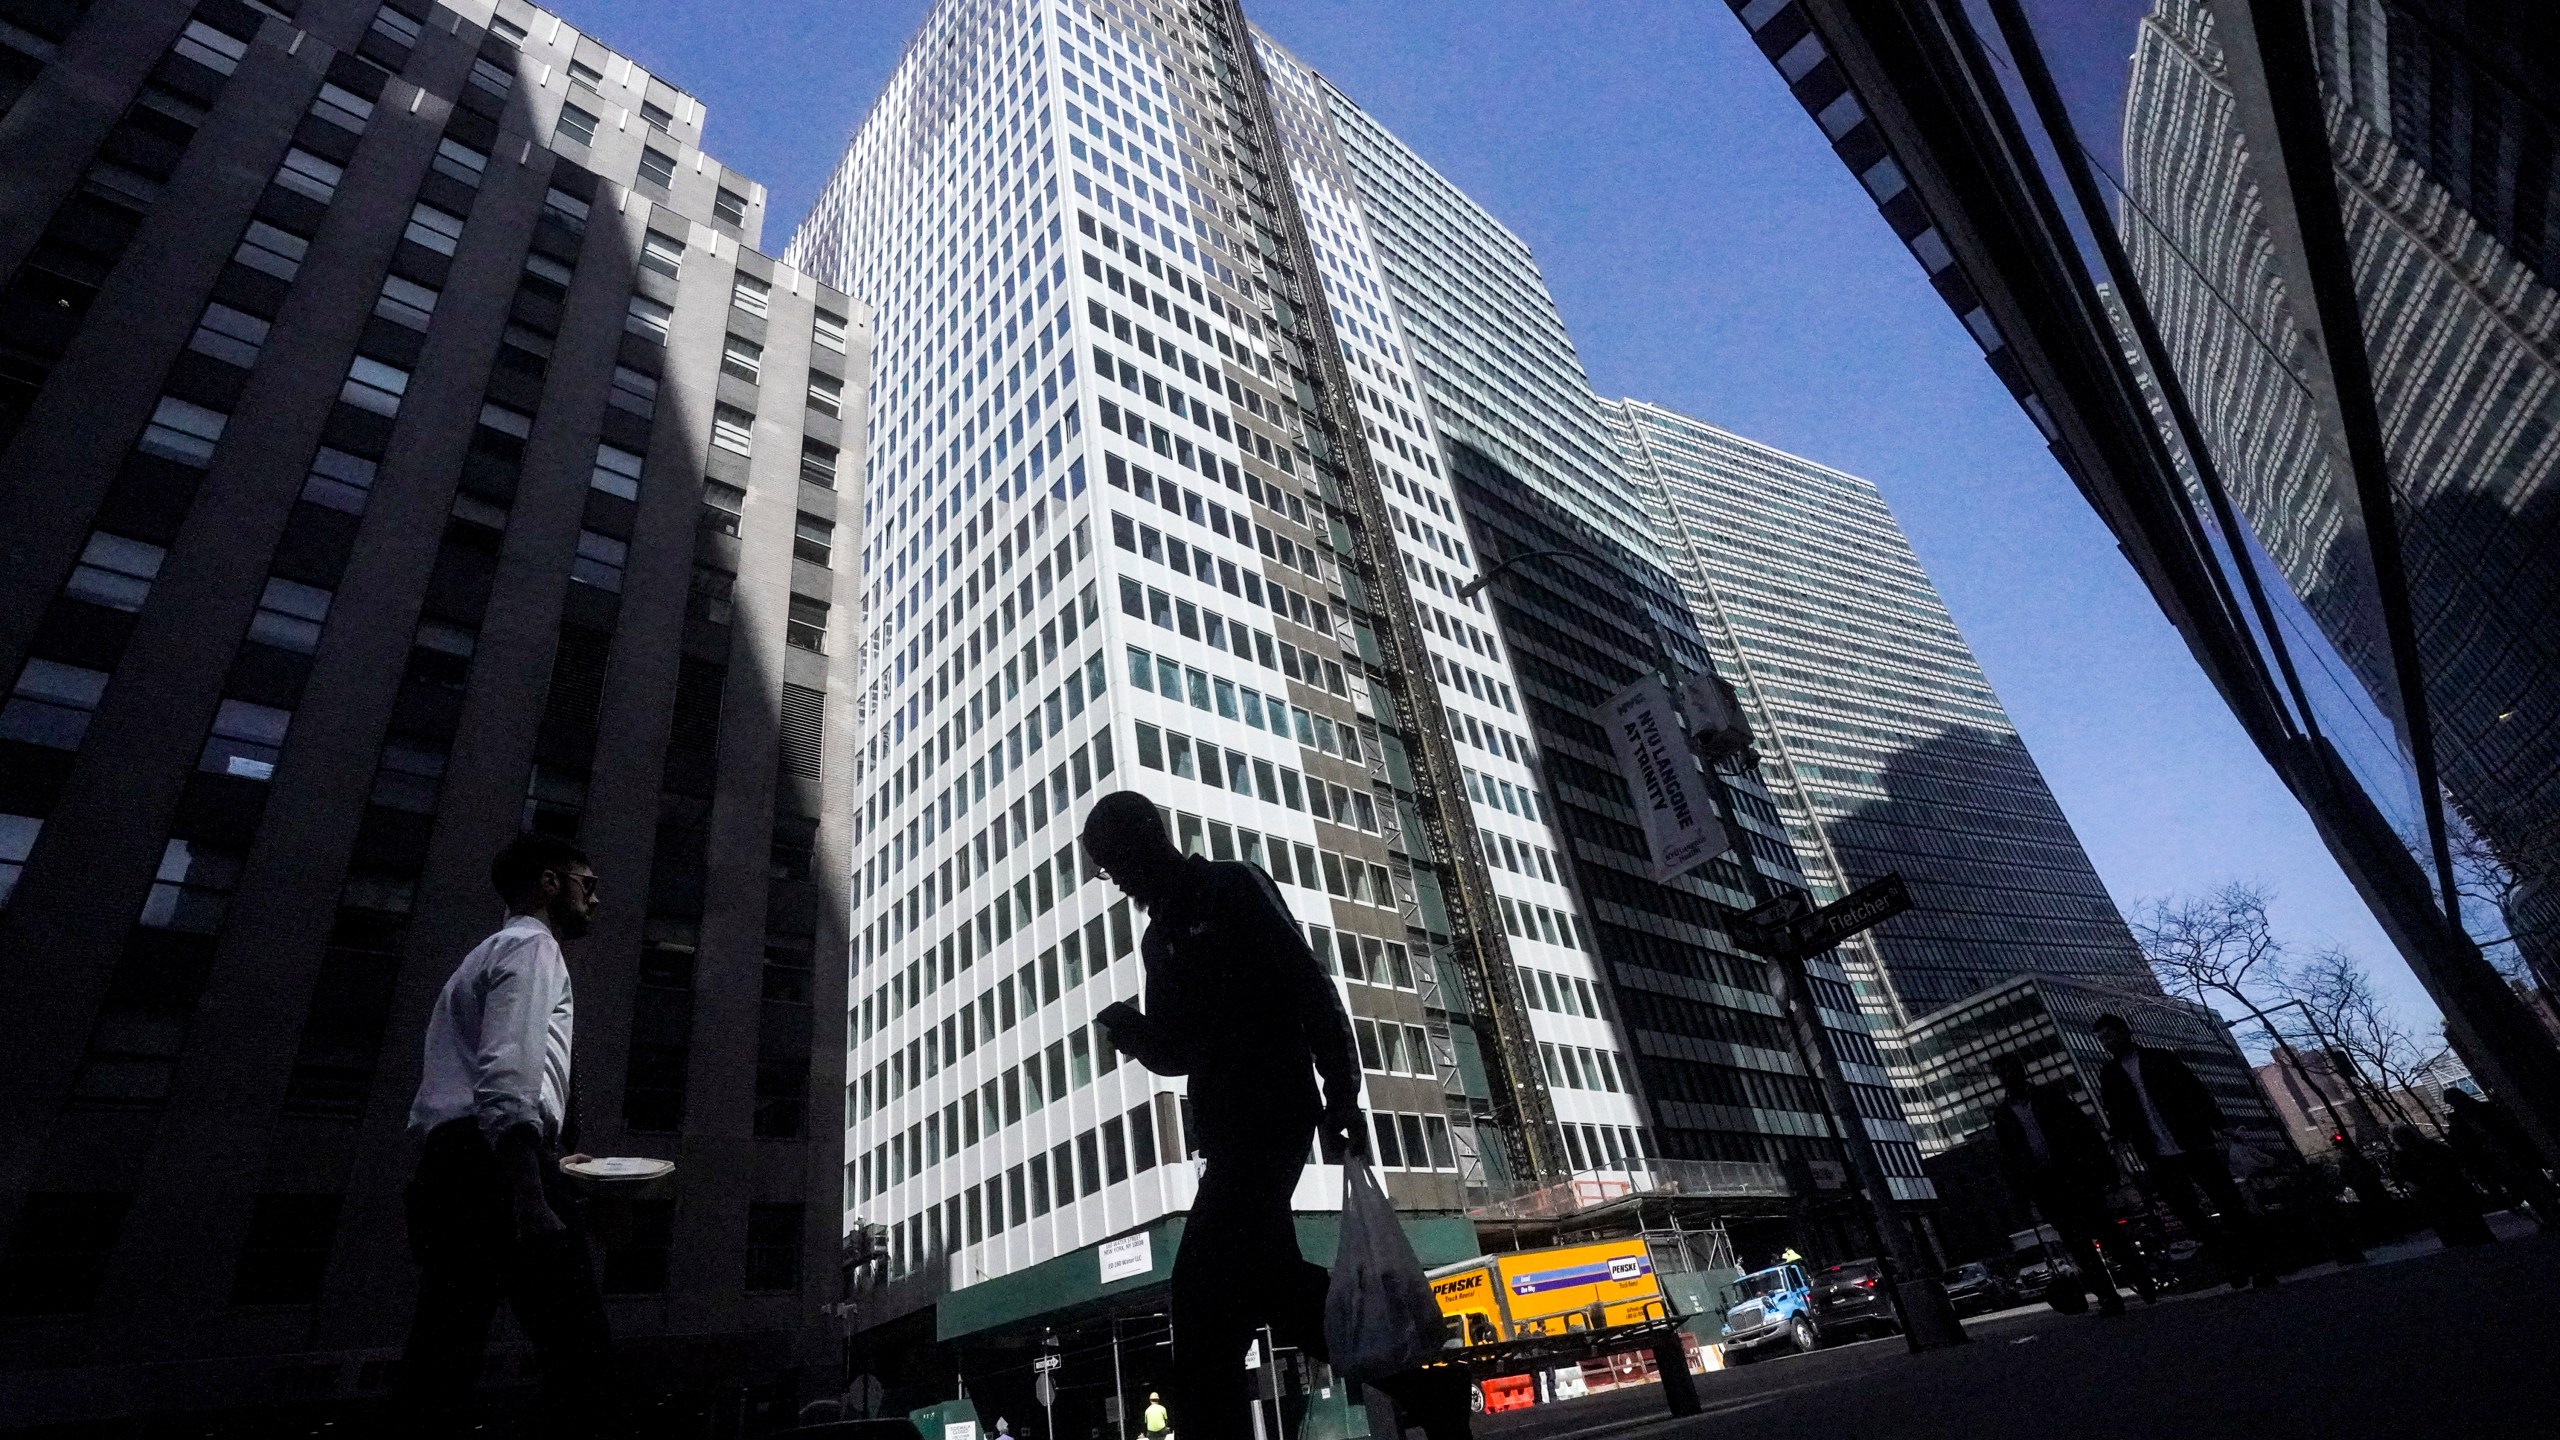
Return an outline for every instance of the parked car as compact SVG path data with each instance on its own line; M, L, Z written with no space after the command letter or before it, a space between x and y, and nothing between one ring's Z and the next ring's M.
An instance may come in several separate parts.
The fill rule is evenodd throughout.
M2039 1225L2011 1235L2015 1263L2013 1292L2020 1303L2031 1303L2045 1298L2058 1277L2068 1276L2077 1282L2078 1268L2065 1256L2060 1235L2049 1226Z
M1811 1308L1819 1342L1857 1333L1897 1333L1901 1327L1889 1288L1884 1284L1881 1265L1871 1258L1835 1264L1812 1275Z
M1986 1262L1977 1261L1961 1265L1943 1274L1942 1281L1946 1293L1957 1314L1962 1315L2007 1309L2016 1303L2016 1293L2010 1282Z

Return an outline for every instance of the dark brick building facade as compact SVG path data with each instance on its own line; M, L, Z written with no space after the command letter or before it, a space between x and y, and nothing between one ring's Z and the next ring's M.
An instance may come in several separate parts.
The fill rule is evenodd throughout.
M579 997L576 1104L587 1150L676 1159L676 1192L605 1216L604 1275L626 1357L669 1393L707 1379L832 1390L842 1054L844 920L855 586L836 583L836 529L855 535L869 318L846 298L758 253L764 192L699 152L701 106L543 12L509 1L7 0L0 8L0 810L0 1413L10 1424L349 1400L380 1391L403 1334L413 1285L399 1214L423 1015L453 963L497 920L486 860L520 826L575 834L606 878L601 921L571 955Z

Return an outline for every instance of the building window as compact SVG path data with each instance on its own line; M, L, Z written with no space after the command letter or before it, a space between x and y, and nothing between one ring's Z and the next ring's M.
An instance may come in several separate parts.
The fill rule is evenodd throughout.
M343 168L297 146L290 149L275 175L275 183L325 204L330 202L343 175Z
M592 91L599 90L603 75L599 69L582 61L572 59L568 67L568 73L571 81Z
M659 383L655 378L629 366L616 366L607 403L646 419L653 419Z
M369 30L405 48L415 46L422 31L421 21L386 4L377 8Z
M644 295L634 294L630 299L627 311L625 328L628 332L663 346L667 341L672 309L667 305Z
M761 345L731 333L726 337L721 368L724 373L751 385L760 383Z
M502 16L492 16L488 24L489 32L509 45L520 47L528 35L524 27Z
M835 487L838 469L839 447L803 436L800 472L802 480L830 489Z
M572 273L568 266L538 251L527 252L520 281L521 285L554 300L565 300Z
M373 102L333 83L324 83L308 111L310 117L359 136L365 131L374 107Z
M544 215L575 234L584 234L590 211L589 203L555 187L547 190L544 202Z
M319 1300L342 1197L328 1194L265 1194L256 1197L230 1300L237 1306L310 1305Z
M201 846L183 839L167 841L162 859L137 922L147 927L205 934L218 931L241 868L240 854Z
M684 241L654 230L645 231L640 263L643 267L672 279L680 278L682 261L686 246Z
M246 369L253 365L270 328L269 321L217 302L208 305L188 345L189 349Z
M228 415L173 397L163 395L136 446L140 451L199 469L207 466L226 426Z
M795 594L790 597L785 639L789 645L816 653L824 653L829 607L827 602Z
M470 85L502 99L511 93L514 78L512 72L483 57L475 57L467 80Z
M798 1203L754 1203L749 1206L745 1289L752 1292L789 1291L797 1288L800 1276L801 1235L804 1207Z
M388 275L373 309L375 315L414 331L425 332L441 292L396 275Z
M743 505L746 497L745 489L721 481L706 479L704 491L704 508L701 520L702 527L717 533L734 536L741 533Z
M477 188L481 182L489 157L487 153L448 136L440 140L436 156L432 163L432 170L473 188Z
M813 339L817 345L840 354L847 351L846 319L818 309L813 317Z
M64 588L65 595L116 610L135 612L141 608L166 554L165 548L100 530L91 534L81 558Z
M729 405L716 405L714 411L712 427L712 445L743 456L751 455L754 416L746 411Z
M352 514L363 513L376 475L375 462L328 447L322 447L313 458L301 495L304 500Z
M0 813L0 909L5 909L43 825L40 817Z
M797 514L795 533L794 552L797 559L823 567L831 567L832 546L834 526L832 521L802 511Z
M404 231L404 238L436 253L448 256L455 254L464 224L464 218L427 203L419 202L414 207L409 221Z
M189 22L173 45L174 52L203 65L221 75L231 75L247 50L247 42L221 31L201 20Z
M832 418L841 418L842 404L842 382L834 377L812 371L809 378L809 408Z
M87 1310L94 1301L130 1198L130 1194L38 1192L26 1195L5 1259L0 1257L0 1315L70 1314ZM188 26L188 36L199 30L221 35L199 21Z
M665 189L671 188L674 176L675 158L653 147L644 146L643 154L639 162L638 171L639 177L643 182Z
M573 561L571 576L573 580L604 590L617 593L622 589L628 549L624 541L590 530L581 530L577 556Z
M712 565L696 563L693 571L687 611L691 617L712 624L726 625L732 622L735 574Z
M733 285L732 304L740 310L759 317L768 316L770 287L768 282L741 271L736 274Z
M251 221L233 257L238 263L289 282L295 278L300 264L308 249L308 240L263 221Z
M747 198L725 187L721 187L716 190L714 205L715 220L733 227L744 227Z
M608 1294L661 1294L666 1289L672 1240L673 1199L631 1201L625 1234L608 1240L601 1288Z
M269 577L249 630L249 639L281 649L307 654L315 652L334 592L280 577Z
M410 372L359 354L353 359L348 375L342 386L340 400L357 408L388 417L397 416Z
M663 132L668 131L673 123L673 115L669 110L651 101L644 101L640 108L641 117L650 128Z
M643 468L643 460L641 456L611 445L599 444L591 477L591 487L627 500L636 500Z
M33 657L25 663L11 695L0 709L0 739L15 740L48 748L76 751L109 678L106 672Z
M227 697L222 701L199 759L199 770L263 781L271 778L292 717L292 711Z
M556 137L568 139L581 146L592 146L599 117L574 104L563 104L556 126Z
M552 346L552 337L532 327L519 323L510 323L503 333L496 361L501 366L537 377L546 373Z
M447 761L446 752L388 740L381 750L369 799L375 804L410 813L432 814Z

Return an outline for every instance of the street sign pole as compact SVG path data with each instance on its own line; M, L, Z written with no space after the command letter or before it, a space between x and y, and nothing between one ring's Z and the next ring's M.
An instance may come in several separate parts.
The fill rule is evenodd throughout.
M1864 890L1811 914L1785 920L1760 932L1774 942L1767 953L1778 976L1799 1057L1820 1084L1840 1136L1850 1175L1889 1267L1908 1346L1915 1351L1960 1344L1969 1340L1932 1266L1928 1265L1904 1215L1892 1205L1890 1185L1842 1068L1824 1033L1806 967L1806 960L1866 925L1843 931L1838 926L1858 914L1875 913L1875 920L1897 911L1884 905L1892 896L1871 897ZM1738 859L1758 917L1785 914L1792 908L1758 868L1745 845ZM1710 765L1708 792L1718 819L1737 837L1744 831L1726 787ZM1908 908L1908 893L1900 893L1900 908ZM1897 876L1891 890L1902 892Z
M1061 1367L1062 1359L1056 1348L1059 1342L1053 1331L1043 1337L1044 1352L1035 1357L1033 1365L1035 1372L1035 1397L1044 1410L1043 1440L1056 1440L1053 1406L1056 1393L1055 1372Z

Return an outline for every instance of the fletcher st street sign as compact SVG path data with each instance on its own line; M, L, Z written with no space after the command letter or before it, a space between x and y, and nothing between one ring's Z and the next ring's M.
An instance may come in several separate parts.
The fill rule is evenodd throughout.
M1752 911L1736 922L1734 939L1742 948L1767 956L1820 954L1846 939L1913 907L1903 877L1894 872L1808 914L1800 913L1802 903L1792 895Z

